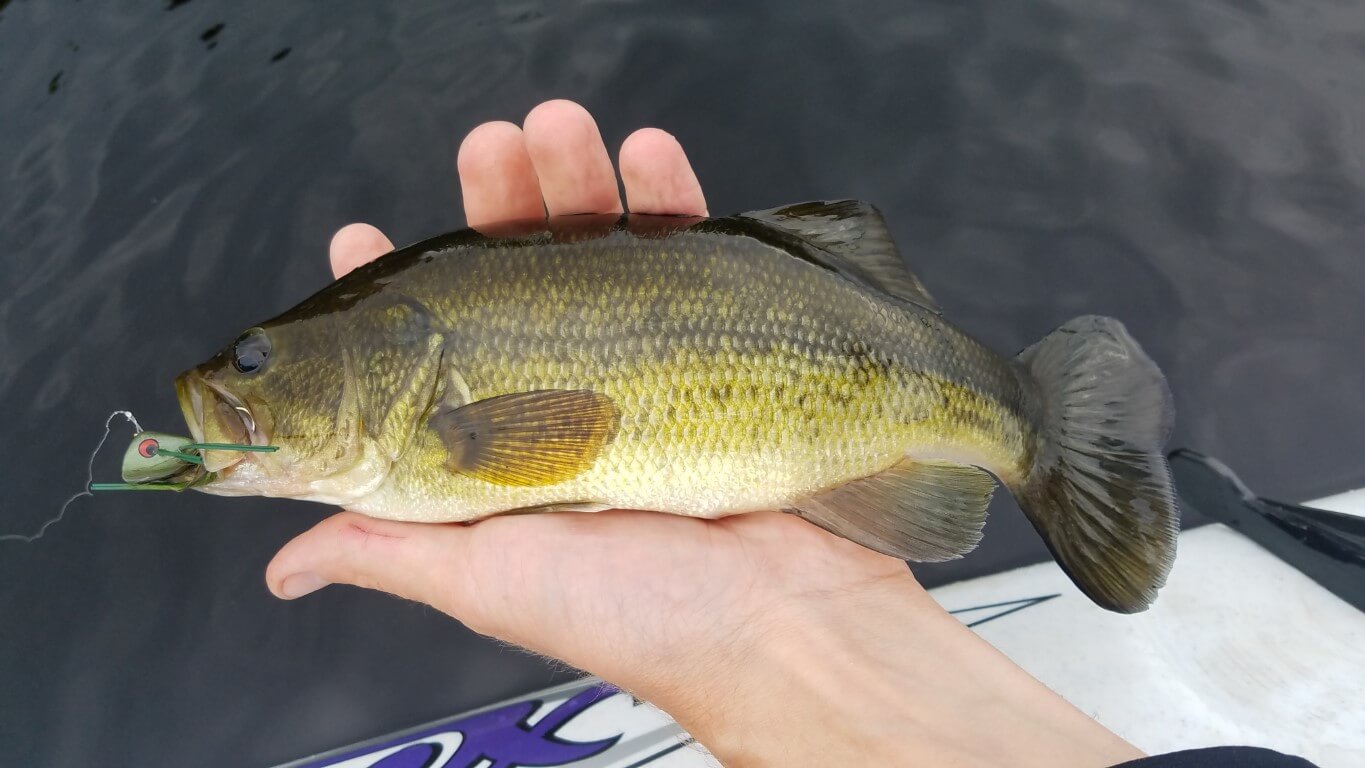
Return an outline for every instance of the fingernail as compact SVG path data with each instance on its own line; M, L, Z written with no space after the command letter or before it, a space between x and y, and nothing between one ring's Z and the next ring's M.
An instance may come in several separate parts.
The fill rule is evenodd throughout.
M328 585L329 583L313 572L303 572L291 575L282 582L280 590L282 595L285 599L295 599L307 595Z

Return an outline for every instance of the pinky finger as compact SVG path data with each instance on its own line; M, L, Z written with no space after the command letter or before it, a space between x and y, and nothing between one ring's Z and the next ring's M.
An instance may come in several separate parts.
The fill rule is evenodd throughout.
M332 238L329 249L330 262L334 276L339 278L356 268L377 258L393 250L394 246L388 238L376 228L368 224L354 223L341 228Z

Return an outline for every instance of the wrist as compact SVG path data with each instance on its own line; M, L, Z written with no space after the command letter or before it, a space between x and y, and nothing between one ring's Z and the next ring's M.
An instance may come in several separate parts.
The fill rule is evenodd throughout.
M1064 701L942 610L907 572L835 594L823 593L785 600L762 617L707 667L676 685L643 694L670 713L729 768L841 764L996 766L1000 765L1109 766L1142 754Z

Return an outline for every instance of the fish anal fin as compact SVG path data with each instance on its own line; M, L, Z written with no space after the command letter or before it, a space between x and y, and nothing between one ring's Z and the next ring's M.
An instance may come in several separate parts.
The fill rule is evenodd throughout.
M883 554L918 562L935 562L956 559L975 548L980 540L995 482L991 475L980 468L947 462L904 459L885 471L836 487L801 501L790 511L825 529Z
M835 257L831 262L831 266L891 295L939 313L940 309L918 278L908 269L893 241L881 213L871 204L855 200L805 202L773 209L743 213L740 217L758 221L794 236Z
M572 479L590 468L615 436L619 426L620 412L608 396L589 390L538 390L486 398L452 409L439 410L428 421L447 449L446 469L499 485L528 487L550 485Z

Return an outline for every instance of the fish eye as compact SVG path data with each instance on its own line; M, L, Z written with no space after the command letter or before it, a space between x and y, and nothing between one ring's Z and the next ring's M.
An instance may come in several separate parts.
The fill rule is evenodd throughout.
M250 374L258 371L264 366L271 352L271 343L266 333L257 327L245 332L233 344L233 364L237 371L244 374Z

